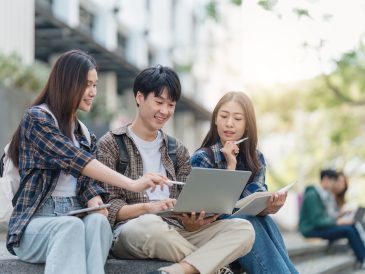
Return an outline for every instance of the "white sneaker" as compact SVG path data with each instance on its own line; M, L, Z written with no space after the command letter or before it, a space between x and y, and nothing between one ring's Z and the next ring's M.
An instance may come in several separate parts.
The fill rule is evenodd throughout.
M220 269L215 273L218 274L234 274L231 270L231 269L227 267L224 267Z

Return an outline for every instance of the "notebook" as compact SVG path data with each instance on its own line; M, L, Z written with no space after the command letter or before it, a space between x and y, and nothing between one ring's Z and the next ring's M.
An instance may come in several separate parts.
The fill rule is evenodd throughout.
M161 216L167 217L172 214L196 212L197 213L204 209L207 215L218 214L231 214L236 202L239 198L251 174L251 171L233 171L221 169L215 169L199 168L193 167L181 192L173 209L156 213Z
M252 194L243 198L238 201L237 202L235 206L238 210L232 215L237 216L241 214L254 216L258 214L264 210L267 206L267 204L272 194L271 192L256 192ZM288 192L295 183L292 183L278 190L277 192L281 193Z

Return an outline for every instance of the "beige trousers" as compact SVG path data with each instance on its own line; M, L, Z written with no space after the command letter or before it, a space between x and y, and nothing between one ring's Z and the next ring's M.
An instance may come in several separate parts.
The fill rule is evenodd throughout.
M207 274L213 273L222 267L227 265L236 259L246 254L251 250L255 237L254 229L248 221L241 219L228 219L214 222L205 226L199 230L191 232L171 226L163 221L161 217L151 214L147 214L131 220L124 224L121 232L115 241L112 250L113 254L120 258L136 259L137 258L155 258L175 262L185 261L194 266L200 273Z

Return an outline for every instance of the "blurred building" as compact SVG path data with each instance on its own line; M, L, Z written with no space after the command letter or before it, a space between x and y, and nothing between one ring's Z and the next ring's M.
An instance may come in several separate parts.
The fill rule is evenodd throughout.
M98 96L104 97L107 110L114 113L114 118L109 124L93 125L99 136L111 127L115 127L132 119L136 111L132 88L134 78L140 70L148 66L159 64L170 66L177 71L182 81L183 95L177 106L174 117L165 127L166 132L182 140L192 153L199 145L207 129L207 122L210 117L210 112L203 107L200 100L204 98L196 88L196 80L191 72L194 57L193 53L195 45L196 17L193 7L194 0L132 0L109 1L85 0L14 0L2 2L0 12L0 32L2 36L0 40L0 52L9 54L14 52L21 56L26 63L31 63L36 60L51 64L60 53L76 48L84 50L94 56L99 66L99 75ZM2 146L8 140L0 140ZM21 108L19 116L23 113Z

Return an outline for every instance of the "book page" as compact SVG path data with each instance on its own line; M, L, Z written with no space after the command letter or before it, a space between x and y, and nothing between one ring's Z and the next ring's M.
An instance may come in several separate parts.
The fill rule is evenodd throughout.
M270 199L272 193L268 192L257 192L244 198L240 200L236 203L236 207L238 203L240 206L238 211L231 215L235 216L242 214L255 216L261 212L266 208L268 200Z
M256 215L263 211L266 207L269 199L272 194L271 192L256 192L252 194L241 199L236 202L235 207L240 209L232 215L235 215L241 214L250 215ZM280 193L288 192L288 190L296 183L291 183L275 192Z
M236 208L240 208L251 202L253 200L257 198L257 197L266 196L268 195L266 194L270 192L256 192L252 194L241 199L236 202L235 207Z

